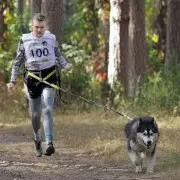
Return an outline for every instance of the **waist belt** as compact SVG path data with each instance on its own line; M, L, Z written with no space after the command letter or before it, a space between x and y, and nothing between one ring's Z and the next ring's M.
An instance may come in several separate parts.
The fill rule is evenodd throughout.
M48 74L48 75L43 78L39 77L40 76L35 75L35 73L28 71L27 70L27 75L32 77L39 81L40 82L41 82L45 81L49 78L54 74L56 73L56 69L53 70L53 71Z
M27 72L29 76L33 77L34 78L40 82L44 83L58 90L60 90L64 92L66 92L66 91L62 89L58 86L54 84L50 83L47 81L46 80L53 75L56 71L56 69L54 70L50 73L44 78L42 78L29 71Z

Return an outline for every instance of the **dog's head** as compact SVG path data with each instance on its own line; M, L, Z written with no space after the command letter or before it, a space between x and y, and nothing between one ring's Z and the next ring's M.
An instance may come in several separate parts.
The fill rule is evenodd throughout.
M137 130L137 138L138 142L145 146L149 149L156 144L156 143L158 139L159 133L157 124L154 118L149 116L145 116L143 117L139 117L139 120Z

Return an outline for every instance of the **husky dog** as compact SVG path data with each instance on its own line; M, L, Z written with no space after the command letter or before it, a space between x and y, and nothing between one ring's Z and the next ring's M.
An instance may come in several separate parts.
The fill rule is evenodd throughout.
M142 172L143 159L146 158L147 162L147 172L153 172L154 167L156 159L156 145L158 140L159 134L159 132L157 124L154 118L150 116L145 116L141 117L138 117L128 122L125 127L125 133L127 140L127 146L129 155L132 162L135 167L135 172Z

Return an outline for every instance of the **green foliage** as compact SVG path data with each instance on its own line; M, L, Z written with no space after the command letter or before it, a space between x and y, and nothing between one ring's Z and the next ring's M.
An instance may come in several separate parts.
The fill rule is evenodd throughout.
M76 46L79 46L81 50L82 49L86 51L86 53L92 53L93 50L97 48L98 41L97 37L97 33L94 33L97 31L98 27L98 20L97 13L94 9L94 3L93 1L85 0L83 1L79 0L78 2L76 1L71 1L68 8L73 7L76 9L76 12L65 21L65 25L64 30L65 42L68 44L72 44Z
M159 48L160 44L162 47L162 43L160 42L159 41L159 34L156 33L158 32L157 25L157 19L160 12L160 7L158 7L158 5L160 2L160 0L146 0L146 16L145 14L146 22L146 39L148 51L148 60L149 70L150 72L154 71L158 72L162 67L164 64L164 53L160 47ZM164 18L165 20L165 17Z
M180 65L178 64L170 64L163 68L157 72L153 72L148 76L146 84L140 89L139 88L139 92L137 95L136 100L134 103L135 108L136 106L140 107L142 111L147 112L151 110L156 110L154 111L160 110L164 110L169 112L170 113L179 114L180 112L179 110L180 106L180 96L179 98L180 90Z
M4 75L6 81L8 79L9 71L11 67L11 64L13 60L15 57L17 47L17 43L20 35L19 32L19 28L20 28L19 24L19 20L18 17L14 16L10 15L12 14L7 13L6 19L7 25L8 23L7 30L7 37L6 44L3 44L4 49L0 49L0 59L1 71Z
M157 111L159 109L163 110L167 110L174 113L178 113L179 105L179 98L178 96L180 87L178 82L180 73L179 72L179 65L175 63L175 57L172 57L170 61L171 63L167 65L164 64L164 52L159 52L157 46L159 38L156 32L155 24L158 13L159 15L159 10L158 5L159 1L151 0L146 0L146 28L147 32L146 36L148 51L148 76L147 80L145 84L142 88L138 89L137 92L134 103L134 106L137 107L143 111L153 110Z
M3 74L4 79L7 83L8 80L8 77L10 64L10 60L12 60L12 56L13 56L11 51L6 52L4 51L0 53L0 65L1 69L0 70L0 74Z
M11 0L7 1L2 1L4 9L4 15L5 17L4 22L7 26L7 32L5 32L4 36L6 41L0 44L0 67L1 65L0 73L2 73L5 80L7 80L8 74L7 75L8 71L9 65L10 60L12 60L13 54L15 51L14 47L13 46L15 38L16 37L17 37L14 33L16 32L16 28L13 28L13 21L14 17L13 16L14 8L13 1Z
M5 81L8 81L9 79L9 70L10 72L12 62L15 57L16 53L17 45L19 38L22 32L22 20L21 18L17 16L17 14L13 11L14 9L13 1L9 1L9 3L10 3L5 12L5 22L7 25L6 38L6 42L0 45L0 65L1 67L0 72L4 75ZM30 17L28 13L27 15L28 9L31 7L25 7L25 11L24 15L23 15L26 20L23 24L24 30L28 30L29 28L29 24L28 24Z
M77 46L75 46L63 44L63 46L62 44L64 54L67 59L73 63L73 68L71 72L67 73L62 73L62 86L69 90L75 94L84 96L92 98L94 98L94 94L96 94L95 91L98 92L98 90L100 87L95 79L95 77L92 72L92 63L89 56L87 55L86 54L84 50L79 50Z
M154 71L158 72L164 65L164 61L163 63L164 57L164 53L162 52L158 52L158 51L155 47L156 43L158 42L158 38L157 34L148 34L147 32L146 38L148 53L148 62L149 70L150 72Z
M156 18L157 14L159 11L159 10L157 6L159 0L158 1L156 0L146 0L145 7L145 20L147 23L146 22L146 27L147 33L154 33L153 26L154 26L154 22Z
M99 31L98 18L97 12L94 7L94 1L84 0L70 0L68 6L70 9L71 13L65 22L64 33L64 40L66 44L62 45L64 54L73 64L73 69L71 72L61 73L62 85L63 89L68 89L75 94L91 99L97 102L101 101L102 95L102 91L109 90L107 82L102 83L99 78L93 71L93 62L91 59L90 55L96 52L100 44L99 39L101 35ZM179 71L180 69L179 65L169 64L165 69L163 60L165 55L161 52L158 52L156 45L159 40L159 38L155 31L154 26L155 21L159 12L158 6L157 5L159 1L153 0L146 0L146 26L147 34L146 34L149 60L148 65L148 76L146 82L143 87L139 88L136 93L134 100L132 103L134 107L146 112L150 109L163 109L171 111L175 113L179 113L179 97L180 89L179 84L180 75ZM6 44L3 44L6 50L0 48L0 64L1 68L0 71L4 76L7 81L12 60L15 56L17 46L17 42L21 33L21 19L13 12L13 3L11 3L11 6L6 10L5 19L8 28L6 34L7 39ZM123 95L124 91L121 84L117 83L111 93L106 91L105 96L112 98L113 102L115 108L119 106L126 106L130 102L125 102ZM25 31L29 31L29 23L30 15L29 10L30 6L24 8L25 10L23 16L23 24ZM3 3L8 2L12 2L14 1L3 1Z
M30 31L30 27L31 13L31 6L29 5L30 6L26 6L24 7L23 20L23 33L26 33Z

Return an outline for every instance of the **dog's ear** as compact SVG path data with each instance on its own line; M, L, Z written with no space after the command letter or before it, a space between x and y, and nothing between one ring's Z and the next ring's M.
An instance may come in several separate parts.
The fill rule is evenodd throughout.
M139 118L139 124L143 123L142 122L142 120L140 116Z
M142 125L142 120L140 116L136 124L137 129L140 125L141 123Z
M151 121L154 127L157 128L158 126L156 122L154 117L152 117L152 121Z
M152 124L154 124L155 120L153 116L151 120Z

